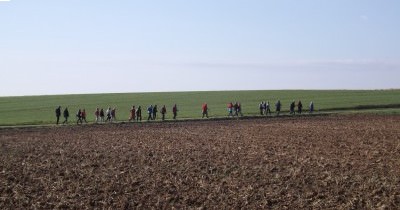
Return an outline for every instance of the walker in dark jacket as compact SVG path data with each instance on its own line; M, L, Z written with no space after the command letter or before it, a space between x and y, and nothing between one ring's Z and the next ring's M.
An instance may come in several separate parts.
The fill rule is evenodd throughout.
M68 121L69 113L68 108L65 108L64 113L63 111L63 115L65 119L63 123L63 124L67 123L68 125Z
M59 119L61 115L61 106L59 106L55 111L57 120L56 122L57 126L59 123Z

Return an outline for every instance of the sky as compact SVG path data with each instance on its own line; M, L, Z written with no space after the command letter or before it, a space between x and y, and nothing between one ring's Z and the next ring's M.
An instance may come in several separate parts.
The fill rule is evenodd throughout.
M0 84L0 96L41 95L88 93L143 92L225 90L316 89L400 89L400 0L300 0L157 0L147 1L125 0L114 1L96 0L16 0L0 1L0 73L2 80Z

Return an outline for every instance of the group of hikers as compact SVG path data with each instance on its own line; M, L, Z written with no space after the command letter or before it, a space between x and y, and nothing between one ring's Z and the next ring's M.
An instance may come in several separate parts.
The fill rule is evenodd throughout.
M129 122L134 121L142 121L142 110L141 106L138 106L136 109L135 105L133 105L130 111L130 113ZM157 105L150 105L147 109L148 116L147 121L154 120L158 119L157 118L158 109ZM160 111L162 118L160 118L164 121L165 120L165 116L167 112L166 106L164 104ZM177 107L177 105L175 104L172 109L173 117L173 119L176 119L178 110Z
M95 117L95 123L113 122L117 120L116 115L116 108L108 107L105 112L103 108L97 107L94 113ZM243 116L241 104L238 102L229 102L227 105L228 117ZM136 107L134 104L131 109L128 121L131 122L138 121L136 122L142 121L142 110L141 106ZM148 116L147 121L153 120L157 120L157 114L159 111L157 105L150 105L147 109ZM269 101L262 101L259 105L260 115L271 115L271 110ZM87 116L85 108L77 110L76 116L76 123L78 124L87 123L86 116ZM297 113L301 114L303 110L303 106L300 100L296 104L294 99L290 105L289 111L291 115L295 115L295 107L297 107ZM207 103L202 104L202 118L206 117L207 118L209 117L208 113L209 109ZM68 108L66 107L63 112L63 116L65 120L61 124L68 124L68 119L70 116ZM275 105L275 110L277 116L281 113L282 104L279 99ZM167 113L166 105L163 105L160 110L161 116L161 120L164 121ZM56 123L59 124L60 118L62 113L61 110L61 106L58 106L55 111L57 120ZM177 116L178 109L176 104L174 104L172 109L173 119L175 120ZM309 112L312 113L314 112L314 104L311 100L309 107Z
M96 108L94 113L95 117L95 123L113 122L117 120L116 115L116 108L109 107L105 112L103 108ZM130 112L129 122L134 121L142 121L142 110L141 106L136 107L133 105ZM86 116L86 109L78 109L76 116L76 124L82 124L83 122L87 123ZM148 114L148 120L156 120L158 110L157 105L150 105L147 110ZM68 120L70 116L69 110L67 106L63 112L63 116L65 120L61 124L68 124ZM61 112L61 106L58 106L55 111L57 120L56 121L57 126L60 122ZM165 120L165 116L167 112L165 104L160 111L163 121ZM176 119L178 110L176 104L172 107L173 119Z
M241 109L241 104L237 102L233 103L231 102L227 104L228 115L229 117L240 116L238 115L243 116Z
M101 122L112 122L116 120L116 108L111 109L111 107L110 107L105 111L105 113L103 108L99 109L97 107L94 113L95 117L95 121L96 123ZM86 119L87 114L85 109L78 109L78 110L75 116L76 116L76 123L78 124L82 124L83 122L88 123ZM64 124L68 124L68 120L70 116L69 112L68 107L66 107L63 112L63 116L65 120L61 123ZM55 124L59 124L59 122L61 115L61 106L58 106L55 111L57 120Z
M260 115L271 115L271 110L269 101L266 102L262 101L259 105ZM300 114L301 114L303 110L303 106L301 101L299 100L297 104L296 106L296 104L294 100L290 103L289 112L291 115L295 115L295 108L297 105L297 113ZM275 105L275 109L276 115L279 115L281 111L282 105L282 104L279 99ZM313 113L314 111L314 105L313 101L311 101L309 107L309 113Z

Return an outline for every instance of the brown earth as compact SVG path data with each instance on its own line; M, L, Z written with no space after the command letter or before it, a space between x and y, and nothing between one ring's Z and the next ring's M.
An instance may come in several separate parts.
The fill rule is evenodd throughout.
M0 130L0 209L34 209L74 208L78 209L107 208L130 209L169 208L271 209L400 209L400 116L351 115L347 116L303 117L284 118L164 123L126 124L5 129Z

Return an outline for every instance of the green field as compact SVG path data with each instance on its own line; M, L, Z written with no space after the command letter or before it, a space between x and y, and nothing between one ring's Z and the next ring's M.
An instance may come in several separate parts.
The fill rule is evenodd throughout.
M231 101L233 102L237 101L241 102L244 115L258 115L258 104L262 101L269 101L273 105L279 98L283 105L283 111L288 111L291 100L301 100L306 110L310 101L314 101L316 110L322 112L353 112L361 109L367 112L375 112L380 110L384 113L400 113L400 90L364 90L360 91L346 90L323 91L311 90L267 90L263 91L234 91L192 92L150 93L95 94L77 95L37 96L11 97L0 97L0 125L50 124L55 122L55 109L59 104L63 109L66 105L70 111L70 115L74 116L78 108L85 108L88 116L88 120L93 121L95 108L98 107L106 109L109 106L117 108L117 118L120 120L127 120L129 115L130 108L133 104L137 106L141 104L143 111L143 116L146 116L145 109L151 104L156 104L160 107L165 104L167 107L167 118L171 119L171 111L172 105L176 103L178 106L178 119L197 118L201 117L201 107L202 103L207 102L209 106L209 110L210 117L222 117L227 115L226 108L226 104ZM72 116L70 120L75 120ZM272 112L275 106L272 106Z

